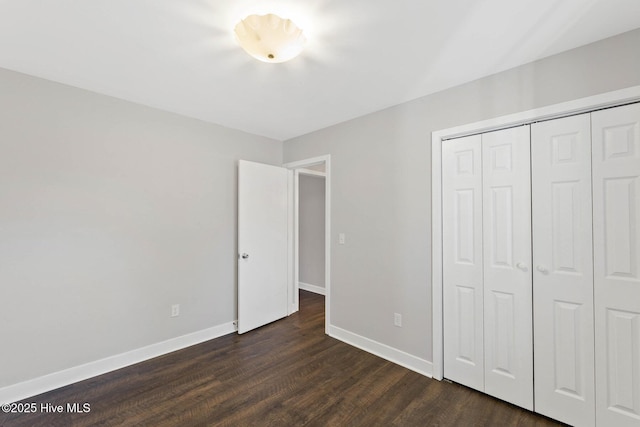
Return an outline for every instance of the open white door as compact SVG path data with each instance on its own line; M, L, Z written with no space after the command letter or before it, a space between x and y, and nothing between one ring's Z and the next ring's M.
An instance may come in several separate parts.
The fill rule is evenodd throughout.
M289 244L289 223L290 203L289 186L291 172L281 167L239 160L238 202L238 333L244 333L284 317L288 316Z

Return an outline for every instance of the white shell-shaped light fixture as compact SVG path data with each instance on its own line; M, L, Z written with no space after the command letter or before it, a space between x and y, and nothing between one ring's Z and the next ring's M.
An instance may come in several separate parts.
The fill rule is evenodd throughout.
M277 63L285 62L299 55L303 48L306 40L302 31L289 19L284 19L274 14L265 15L249 15L235 26L234 32L239 43L245 51L255 58L264 62Z

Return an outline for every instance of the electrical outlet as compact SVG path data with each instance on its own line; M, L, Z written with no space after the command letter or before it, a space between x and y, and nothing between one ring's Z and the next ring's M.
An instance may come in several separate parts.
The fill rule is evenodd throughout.
M402 327L402 315L398 313L394 313L394 325L397 327Z
M180 315L180 306L179 304L175 304L171 306L171 317L176 317Z
M345 233L339 233L338 237L339 243L339 244L344 245L346 242L346 237Z

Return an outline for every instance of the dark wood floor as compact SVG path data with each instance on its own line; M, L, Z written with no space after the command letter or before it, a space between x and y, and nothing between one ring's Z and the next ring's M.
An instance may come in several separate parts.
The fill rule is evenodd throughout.
M232 334L25 400L24 402L48 403L65 406L69 403L90 403L90 412L70 414L0 414L0 427L29 426L339 426L545 426L560 425L548 419L461 386L429 379L324 335L324 297L301 290L299 313L241 336Z

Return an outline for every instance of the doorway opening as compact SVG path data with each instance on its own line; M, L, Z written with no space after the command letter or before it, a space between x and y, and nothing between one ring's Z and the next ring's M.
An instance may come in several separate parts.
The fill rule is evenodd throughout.
M325 333L328 333L330 322L330 252L331 247L330 220L331 181L330 174L330 156L326 155L288 163L283 166L294 171L294 195L293 212L294 222L293 245L293 276L290 304L291 308L290 312L299 311L299 293L300 289L325 295ZM317 200L323 196L325 200ZM321 208L325 212L317 212Z

